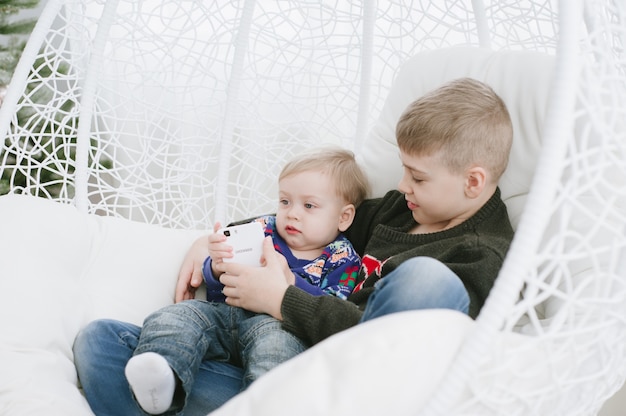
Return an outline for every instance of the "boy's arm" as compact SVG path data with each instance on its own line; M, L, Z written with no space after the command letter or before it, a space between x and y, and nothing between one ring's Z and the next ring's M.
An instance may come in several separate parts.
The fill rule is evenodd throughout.
M362 313L353 302L342 300L334 296L313 296L295 287L290 280L293 276L283 256L274 250L272 241L269 237L264 240L264 250L265 266L255 267L232 263L221 263L216 266L222 273L220 280L225 286L224 293L227 298L226 303L232 306L240 307L258 313L266 313L281 321L285 321L285 328L298 335L306 342L313 344L333 334L357 324L361 317Z
M334 296L327 296L315 297L294 286L289 286L284 295L281 305L282 322L283 328L294 334L308 344L313 345L330 336L356 325L361 318L362 312L354 303L340 299Z

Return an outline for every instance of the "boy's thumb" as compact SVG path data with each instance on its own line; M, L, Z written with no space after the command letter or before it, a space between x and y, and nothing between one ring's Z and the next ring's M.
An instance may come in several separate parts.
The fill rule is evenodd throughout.
M275 259L274 254L275 256L275 250L273 244L272 238L270 236L266 236L264 239L262 247L262 251L264 260L266 265L273 264L273 263Z

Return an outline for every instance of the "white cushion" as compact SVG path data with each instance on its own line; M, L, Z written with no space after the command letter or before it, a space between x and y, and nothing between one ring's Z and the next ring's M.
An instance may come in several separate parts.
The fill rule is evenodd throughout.
M418 414L441 387L441 382L456 358L462 345L476 328L475 323L466 315L451 310L424 310L398 313L364 323L331 337L263 376L243 392L212 413L211 416L257 416L261 415L336 416L349 415L370 416ZM576 357L575 352L564 352L548 368L541 358L544 353L540 342L535 343L534 348L524 350L515 362L503 366L501 351L518 347L522 342L523 335L503 332L496 335L490 344L484 346L480 369L470 385L464 385L455 400L444 403L445 407L470 403L474 406L454 414L493 416L520 414L520 402L510 398L509 390L523 392L552 382L553 370L567 368ZM501 399L497 408L481 407L480 397L487 396ZM497 386L507 386L500 391ZM480 398L472 402L472 397Z
M0 326L2 333L0 344L0 415L78 415L91 413L78 389L72 351L73 340L79 329L92 319L106 317L120 319L139 324L148 313L173 301L174 287L182 258L199 232L170 230L124 220L80 214L74 207L28 196L9 195L0 197L0 256Z
M300 416L363 415L401 415L410 413L409 409L420 409L438 386L464 339L473 327L473 321L466 315L448 310L429 310L399 313L370 321L338 334L321 343L263 376L242 393L211 414L217 416L296 415Z

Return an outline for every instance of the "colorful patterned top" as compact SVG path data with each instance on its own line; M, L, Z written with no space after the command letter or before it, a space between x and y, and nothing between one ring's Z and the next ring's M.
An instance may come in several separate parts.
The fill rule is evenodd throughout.
M348 296L353 291L361 263L361 259L350 242L343 234L339 234L335 240L326 246L321 255L315 259L311 260L300 259L295 257L285 241L281 238L276 229L276 216L264 216L254 220L264 225L265 236L271 236L273 241L275 250L285 257L290 268L296 277L295 286L315 296L332 295L345 300ZM207 301L224 302L225 298L222 292L223 286L213 275L211 268L211 258L207 257L203 266L203 274L207 289Z

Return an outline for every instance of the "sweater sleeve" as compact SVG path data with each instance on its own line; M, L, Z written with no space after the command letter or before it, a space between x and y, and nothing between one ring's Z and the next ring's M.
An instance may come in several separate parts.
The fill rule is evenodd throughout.
M219 282L219 280L214 277L211 266L212 262L211 257L207 257L204 262L202 270L203 277L206 287L207 300L215 302L225 302L225 297L222 292L224 285Z
M281 311L283 318L282 327L297 336L309 345L314 345L330 336L356 325L363 314L354 303L340 299L334 296L327 296L315 297L294 286L289 286L286 292L281 305Z

